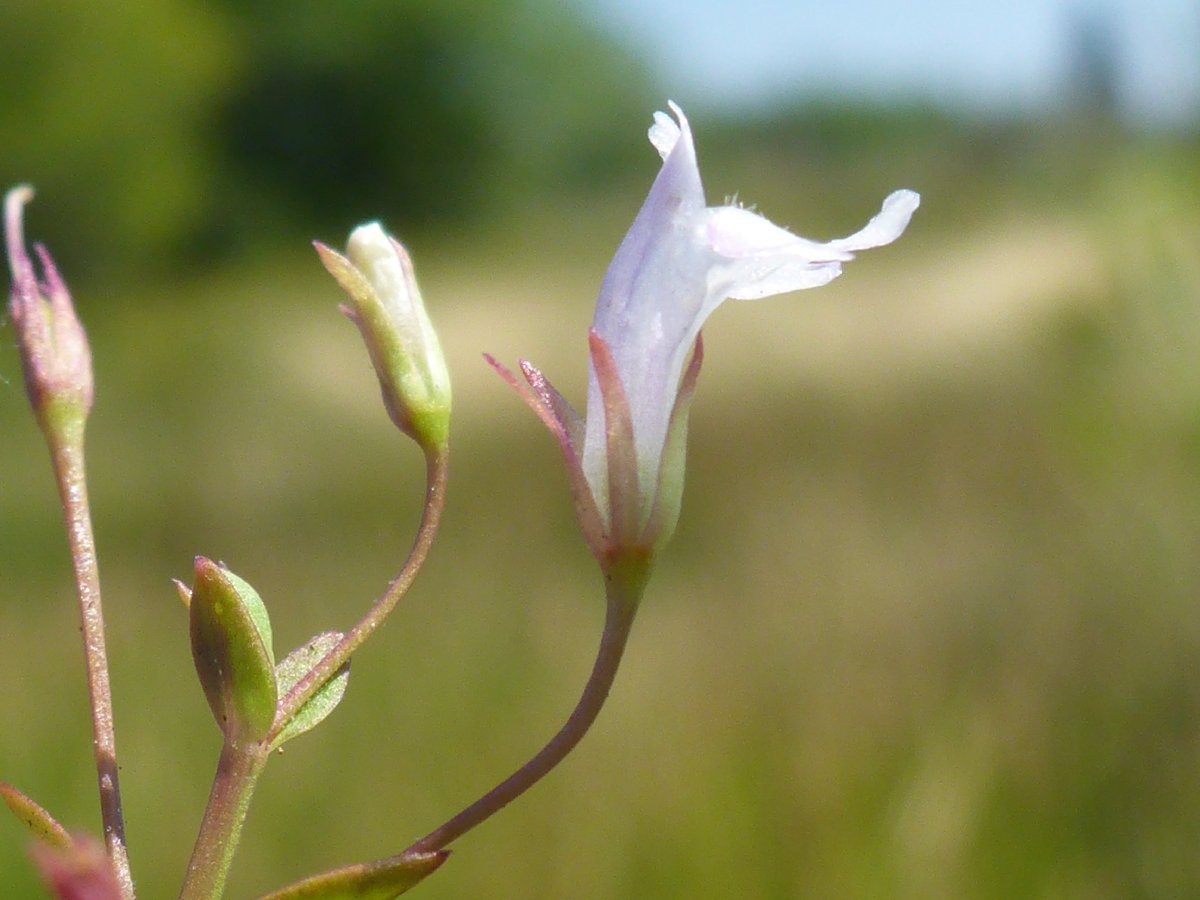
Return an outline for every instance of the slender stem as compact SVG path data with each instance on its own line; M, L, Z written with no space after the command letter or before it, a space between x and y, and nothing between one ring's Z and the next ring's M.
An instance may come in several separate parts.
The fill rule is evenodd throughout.
M271 744L294 715L349 658L385 619L411 585L428 554L443 510L448 458L444 451L426 456L427 487L422 519L408 559L385 593L371 608L359 623L280 700L272 730L259 742L246 743L228 739L223 747L207 805L180 894L180 900L212 900L222 895L256 785L269 757Z
M254 789L269 757L270 745L283 727L387 617L410 586L427 556L443 510L448 457L443 452L427 455L427 477L426 500L418 532L406 563L384 594L360 621L280 702L272 729L261 741L250 744L228 739L223 747L216 774L180 895L180 900L211 900L222 895Z
M104 836L108 856L117 876L124 900L133 900L134 890L128 855L119 785L112 700L106 651L98 565L89 507L85 467L83 418L63 417L58 428L46 431L55 476L63 509L79 600L88 688L92 718L93 742Z
M295 714L333 675L386 619L410 587L427 557L438 528L445 503L445 490L448 472L448 451L443 450L426 455L426 473L427 481L425 503L419 528L408 557L404 565L383 594L356 625L281 699L274 723L264 742L269 745Z
M246 744L227 740L222 749L208 802L180 895L180 900L214 900L222 895L255 787L269 756L269 748L266 742Z
M561 762L581 740L596 719L609 693L625 648L640 597L622 591L622 584L609 580L606 621L596 659L579 701L566 722L548 743L523 766L487 793L436 829L410 846L404 853L409 854L440 850L487 819L529 789Z

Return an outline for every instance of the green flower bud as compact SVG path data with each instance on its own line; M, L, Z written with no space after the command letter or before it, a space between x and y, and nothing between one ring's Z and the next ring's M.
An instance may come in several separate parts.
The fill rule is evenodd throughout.
M274 721L278 691L272 647L271 627L265 606L256 591L247 583L222 566L203 557L196 557L195 578L189 605L190 632L194 660L200 681L217 723L227 739L257 741L265 737Z
M394 423L428 452L443 449L448 438L451 392L449 374L436 333L426 313L408 253L401 244L386 234L378 223L370 223L357 228L351 233L345 257L317 241L314 245L324 265L347 293L351 301L341 309L359 327L377 374L386 408Z

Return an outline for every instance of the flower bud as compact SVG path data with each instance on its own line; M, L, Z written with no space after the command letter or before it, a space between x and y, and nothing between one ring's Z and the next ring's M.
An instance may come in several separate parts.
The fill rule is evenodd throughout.
M386 407L394 423L428 452L443 449L448 437L451 391L449 374L436 333L425 310L408 253L401 244L386 234L378 223L370 223L357 228L351 233L345 257L317 241L314 245L324 265L347 293L351 301L341 309L359 327L377 374Z
M34 196L31 187L21 186L9 191L5 198L4 211L7 251L12 280L9 307L17 338L28 396L42 431L55 431L64 427L81 427L92 406L94 390L90 348L83 328L77 317L69 294L45 248L40 245L35 247L41 261L43 280L40 284L24 243L23 228L23 207Z
M218 725L228 739L260 741L273 725L278 695L278 688L273 654L271 626L265 606L253 587L221 565L203 557L197 557L189 607L191 641L194 661L201 684Z

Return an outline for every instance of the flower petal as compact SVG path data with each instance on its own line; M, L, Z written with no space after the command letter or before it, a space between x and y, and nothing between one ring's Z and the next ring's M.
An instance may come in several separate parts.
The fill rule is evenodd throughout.
M760 215L741 207L726 206L708 209L704 224L705 238L712 250L721 256L733 259L762 254L786 254L813 262L823 262L852 259L852 255L847 251L834 249L827 245L797 236Z
M644 203L607 270L595 310L592 327L611 353L631 410L640 465L647 474L646 484L653 481L671 407L660 398L675 391L683 356L696 336L693 326L704 300L708 251L695 236L695 226L706 207L690 128L681 111L672 103L678 124L660 113L650 135L664 161ZM593 364L590 374L583 467L596 493L600 495L607 471L604 400Z
M648 132L649 140L658 151L664 162L668 157L684 131L688 131L690 139L690 130L686 118L679 106L668 100L668 105L677 118L678 123L665 113L657 110L654 115L654 122Z
M919 193L905 189L892 192L884 201L880 212L870 220L864 228L850 236L829 242L830 247L846 251L854 251L883 246L896 240L906 228L912 215L920 203Z
M748 210L732 207L726 207L710 210L708 233L714 250L737 261L726 273L730 283L727 295L730 299L749 300L825 285L841 274L841 262L852 259L855 251L881 246L893 242L902 234L920 201L919 194L910 190L897 190L884 199L881 210L864 228L852 235L825 243L815 242L796 236Z
M776 256L741 260L731 267L728 275L729 281L723 296L711 304L710 312L720 305L721 299L755 300L790 292L823 286L841 275L841 264L838 260L816 261L797 260L781 254Z

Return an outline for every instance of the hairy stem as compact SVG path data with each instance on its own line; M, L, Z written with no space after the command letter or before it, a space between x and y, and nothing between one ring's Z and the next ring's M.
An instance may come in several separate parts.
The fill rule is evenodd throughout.
M223 746L208 802L180 895L180 900L214 900L221 897L238 844L254 789L269 756L267 742L247 744L227 740Z
M132 900L134 892L128 855L119 785L112 700L106 650L98 565L88 499L85 466L83 417L63 416L56 428L45 429L64 516L79 600L88 689L92 719L93 743L105 845L125 900Z
M411 586L427 557L437 531L445 503L445 491L448 472L448 453L444 450L426 455L426 496L420 524L407 560L387 589L362 618L280 701L274 724L264 741L269 745L300 708L349 660L352 655L387 618Z
M436 829L410 846L404 853L411 854L440 850L493 815L533 786L561 762L576 746L594 723L610 691L626 645L640 597L631 597L621 589L622 585L610 580L605 625L596 659L579 701L566 722L548 743L523 766L491 790Z

